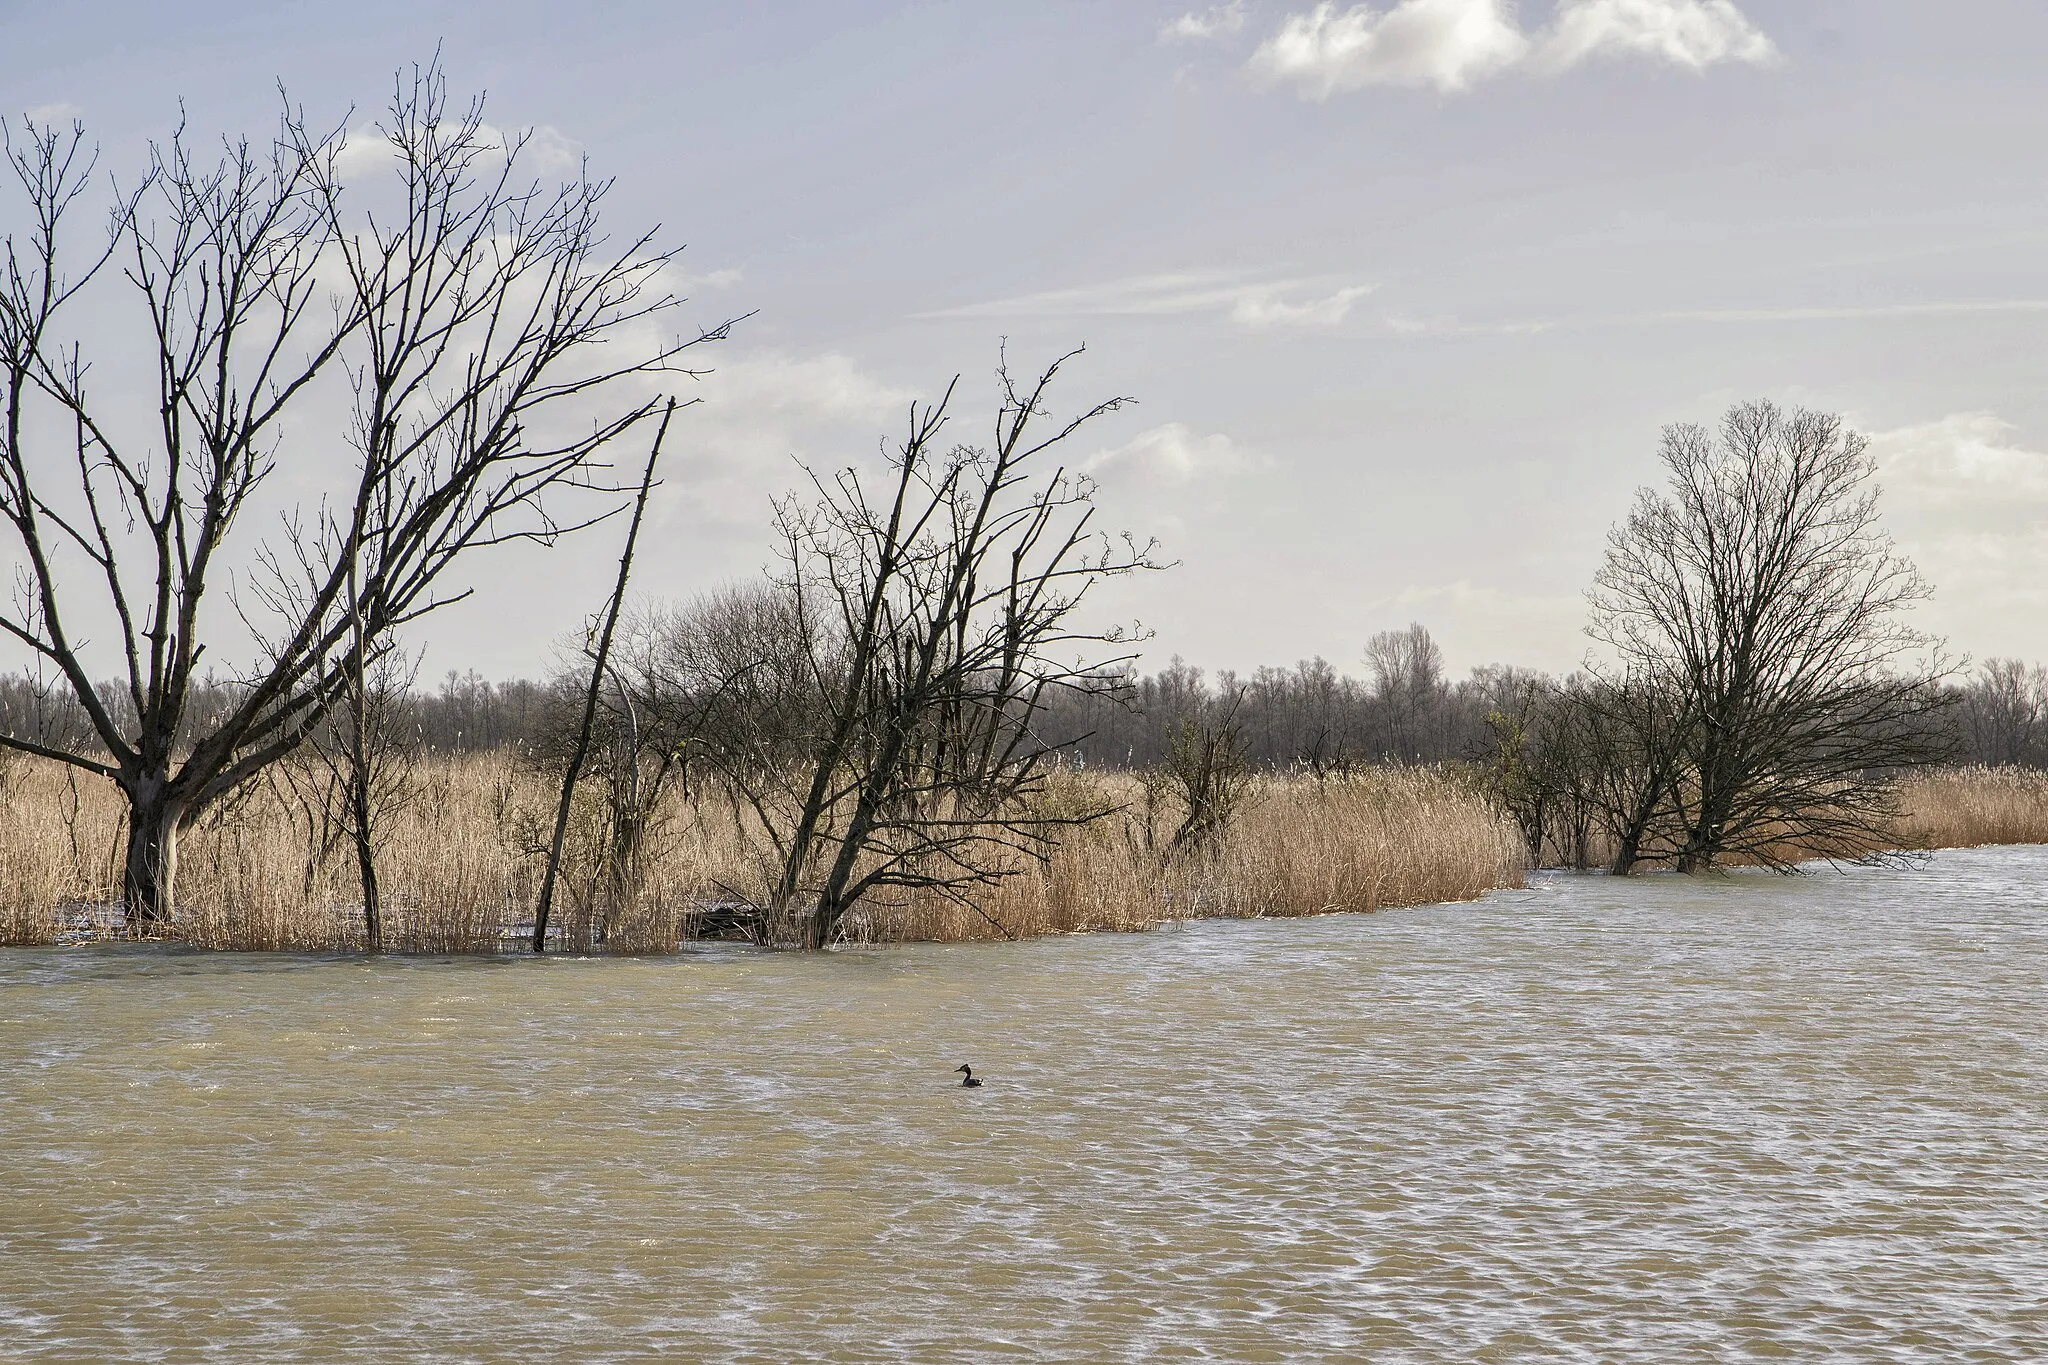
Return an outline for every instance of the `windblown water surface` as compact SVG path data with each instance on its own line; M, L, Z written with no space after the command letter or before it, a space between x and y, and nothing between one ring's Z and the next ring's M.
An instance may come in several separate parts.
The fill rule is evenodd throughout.
M1945 853L1924 868L1705 881L1552 877L1481 903L1305 921L1204 922L1138 935L801 956L714 951L646 961L396 960L210 955L151 948L0 952L0 1357L17 1360L1136 1360L1716 1360L1754 1356L2012 1360L2048 1350L2048 850ZM968 1060L988 1076L984 1090L962 1091L950 1070Z

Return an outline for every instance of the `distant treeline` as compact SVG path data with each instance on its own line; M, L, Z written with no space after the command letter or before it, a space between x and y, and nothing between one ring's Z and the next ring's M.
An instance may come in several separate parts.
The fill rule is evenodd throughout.
M1374 636L1366 649L1364 677L1342 674L1320 656L1286 668L1262 667L1245 676L1226 670L1210 676L1178 659L1154 674L1134 675L1122 704L1102 695L1054 698L1042 729L1046 735L1087 735L1069 750L1089 766L1148 769L1167 762L1176 736L1189 721L1236 726L1247 758L1262 768L1325 772L1356 764L1421 764L1484 760L1494 749L1498 733L1488 719L1515 710L1532 691L1548 691L1565 681L1539 671L1498 664L1475 668L1462 680L1444 676L1441 653L1423 626ZM2048 668L2018 660L1993 658L1978 665L1966 680L1950 687L1953 704L1928 711L1941 719L1954 763L1997 767L2048 768Z
M449 671L437 687L415 687L390 700L394 729L419 748L447 752L484 752L534 746L562 724L567 700L561 684L518 679L494 683L472 670L465 674ZM21 674L0 675L0 731L57 747L88 743L91 730L77 701L67 691ZM194 684L192 702L180 737L208 731L241 694L238 686L214 680ZM123 684L108 681L97 688L103 703L126 724L134 709Z
M1048 694L1035 727L1043 740L1083 767L1148 771L1169 762L1176 739L1190 724L1232 727L1247 761L1266 770L1332 773L1359 765L1407 765L1482 760L1496 742L1489 718L1512 710L1531 690L1557 681L1538 671L1500 665L1478 667L1462 680L1445 677L1441 651L1423 626L1373 636L1365 651L1363 677L1342 673L1321 657L1282 667L1210 674L1177 658L1153 674L1129 670L1115 687ZM580 678L494 682L473 671L446 673L437 686L413 688L394 700L393 729L421 748L438 752L553 751L572 719ZM1996 657L1978 665L1944 710L1955 762L2048 769L2048 668ZM88 731L82 713L68 695L17 674L0 676L0 729L47 744L77 743ZM231 686L216 682L200 687L191 724L203 728L236 694ZM123 710L123 690L111 682L100 690L110 708Z

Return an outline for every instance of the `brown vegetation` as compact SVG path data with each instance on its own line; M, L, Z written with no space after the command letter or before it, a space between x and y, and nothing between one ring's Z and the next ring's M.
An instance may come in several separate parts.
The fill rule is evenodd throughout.
M1900 789L1899 846L1910 849L1962 848L1998 844L2048 844L2048 772L2033 769L1968 767L1917 775Z
M1520 837L1467 784L1434 769L1372 771L1338 780L1255 778L1229 828L1194 849L1173 846L1181 814L1170 798L1131 775L1058 772L1038 799L1055 808L1117 804L1114 816L1076 827L1044 866L1029 861L969 902L919 887L866 898L846 925L848 937L864 941L995 939L1092 930L1144 930L1170 918L1288 916L1468 899L1522 880ZM379 860L388 948L428 953L509 951L531 918L553 805L549 776L509 754L428 757L417 768L418 798L397 812ZM282 780L250 786L191 828L181 865L177 936L198 946L234 949L347 949L362 945L361 896L347 838ZM758 895L775 862L723 800L667 795L649 825L630 894L617 896L607 869L602 793L580 789L563 870L560 940L565 947L654 952L741 921L732 904ZM56 763L25 757L10 761L0 782L0 942L47 942L106 926L119 889L123 804L111 784L78 778Z
M1526 856L1521 835L1452 770L1375 768L1337 779L1254 776L1228 829L1195 850L1173 846L1182 811L1170 791L1135 774L1057 773L1041 800L1080 809L1108 800L1120 807L1114 817L1075 828L1044 867L1026 866L978 896L979 909L939 894L882 895L863 902L847 927L858 941L977 940L1099 930L1138 931L1178 918L1294 916L1464 900L1521 882ZM387 946L404 952L445 953L513 951L530 923L554 797L552 776L508 753L430 756L417 767L418 797L398 814L378 867L385 885ZM250 787L192 828L183 864L176 935L197 946L227 949L354 949L364 941L359 887L346 833L306 808L288 781ZM719 799L692 801L672 787L651 819L632 893L620 897L607 872L602 791L580 788L564 868L564 947L663 952L694 936L733 931L732 905L773 868ZM110 786L35 757L0 757L0 942L24 945L106 932L121 873L122 799ZM1967 767L1919 776L1900 786L1896 847L1912 849L2048 842L2048 772Z

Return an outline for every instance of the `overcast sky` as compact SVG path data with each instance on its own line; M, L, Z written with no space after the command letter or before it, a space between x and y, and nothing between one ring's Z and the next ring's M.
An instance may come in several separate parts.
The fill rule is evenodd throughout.
M1938 589L1923 622L1972 655L2048 656L2048 7L2039 0L1523 0L1379 0L1376 4L1095 2L516 4L0 3L0 108L81 119L122 169L186 107L193 130L268 132L280 79L317 120L368 122L399 66L441 49L455 90L488 92L493 123L526 127L619 180L611 221L687 243L694 322L754 311L695 390L639 570L645 591L682 597L764 564L769 495L793 482L792 455L826 465L871 451L908 402L961 373L977 431L1000 337L1024 365L1085 342L1068 397L1137 396L1081 452L1102 476L1107 520L1160 537L1178 569L1119 589L1114 605L1157 631L1151 655L1237 669L1320 654L1352 672L1371 633L1422 620L1458 670L1494 661L1568 670L1585 652L1583 591L1635 486L1654 477L1657 430L1754 396L1838 410L1874 441L1891 527ZM437 620L428 667L528 674L609 586L603 552L520 552L480 567L478 596Z

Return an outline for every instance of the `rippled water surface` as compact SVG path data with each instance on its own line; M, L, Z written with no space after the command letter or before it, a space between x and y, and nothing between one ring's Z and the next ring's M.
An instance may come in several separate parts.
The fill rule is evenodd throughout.
M1554 877L1484 903L1302 921L1195 924L1139 935L802 956L716 951L648 961L376 961L97 949L0 951L0 1359L43 1360L1396 1360L2041 1359L2048 1334L2048 851L1946 853L1924 868L1707 882ZM986 1089L961 1091L949 1071L965 1059L988 1074Z

